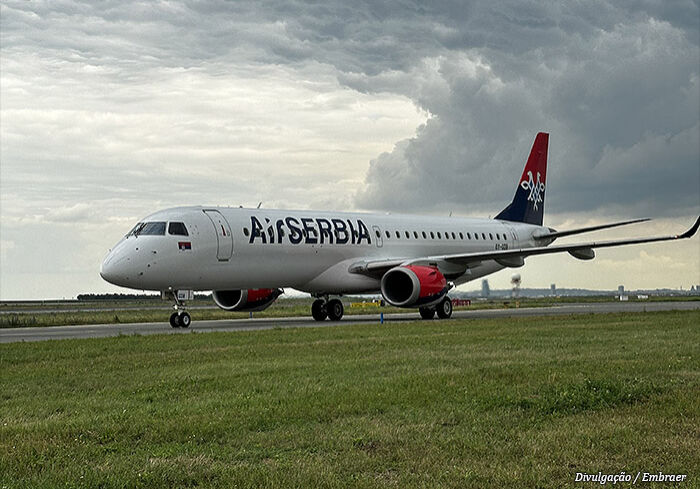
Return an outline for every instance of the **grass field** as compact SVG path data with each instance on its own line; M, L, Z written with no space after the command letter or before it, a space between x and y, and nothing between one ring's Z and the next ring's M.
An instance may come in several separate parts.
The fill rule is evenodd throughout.
M684 484L663 483L655 487L700 487L700 311L401 323L288 330L72 340L0 345L0 487L164 487L401 487L603 487L597 483L574 483L576 472L635 473L639 471L689 474Z

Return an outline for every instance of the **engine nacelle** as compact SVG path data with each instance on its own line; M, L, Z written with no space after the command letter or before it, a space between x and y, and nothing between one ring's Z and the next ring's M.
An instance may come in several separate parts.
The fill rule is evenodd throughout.
M212 297L217 306L228 311L251 311L249 312L261 311L270 306L283 292L281 289L246 289L242 290L235 290L213 291Z
M385 273L381 281L381 291L384 298L391 305L398 307L416 307L432 305L440 301L447 293L449 289L446 279L436 267L411 265L396 267Z

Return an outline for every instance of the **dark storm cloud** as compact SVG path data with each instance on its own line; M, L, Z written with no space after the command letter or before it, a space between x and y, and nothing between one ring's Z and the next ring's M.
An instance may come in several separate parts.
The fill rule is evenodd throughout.
M700 202L698 47L697 42L698 6L682 4L678 9L649 5L649 9L634 11L603 4L586 12L519 4L491 6L467 21L465 30L447 22L453 31L432 75L438 74L438 80L416 73L405 78L352 74L340 79L362 90L389 89L393 81L434 117L412 139L399 143L391 154L383 154L371 163L366 188L358 193L359 206L398 210L460 206L466 208L484 203L483 210L497 211L512 192L535 132L542 129L551 133L549 210L566 212L615 207L615 212L657 215L694 214Z
M318 66L332 67L339 82L363 93L393 93L407 96L431 116L410 140L398 142L392 152L376 156L354 201L361 208L403 210L455 208L497 212L510 197L536 131L551 132L548 210L562 213L614 206L624 213L678 214L695 212L700 194L698 115L700 105L698 80L700 15L696 1L547 2L505 0L490 2L300 2L79 2L65 1L5 3L2 7L2 50L10 57L36 56L51 69L62 70L67 65L93 68L93 76L102 76L111 99L126 96L132 103L138 91L123 95L123 87L153 77L153 68L199 68L216 77L273 64L289 65L311 81ZM144 101L154 95L144 90Z

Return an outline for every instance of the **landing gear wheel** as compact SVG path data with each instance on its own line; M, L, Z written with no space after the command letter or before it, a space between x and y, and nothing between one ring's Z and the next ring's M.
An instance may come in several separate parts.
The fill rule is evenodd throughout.
M434 316L436 311L433 309L425 307L421 307L420 309L419 307L419 312L422 318L428 320L433 319Z
M311 310L312 312L312 317L317 321L323 321L327 318L328 314L326 307L326 303L322 299L318 299L313 302Z
M176 328L180 327L180 318L177 312L174 312L170 317L169 321L171 326L171 327Z
M342 318L344 311L344 307L342 303L339 299L332 299L326 303L325 307L327 312L328 318L332 321L338 321Z
M452 314L452 303L450 298L446 296L437 306L437 314L440 319L449 319Z
M180 327L187 328L189 327L191 323L191 319L190 315L186 312L181 312L179 315L179 323Z

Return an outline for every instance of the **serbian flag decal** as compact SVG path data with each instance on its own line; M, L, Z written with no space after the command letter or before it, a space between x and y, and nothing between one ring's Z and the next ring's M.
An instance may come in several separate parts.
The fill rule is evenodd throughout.
M182 241L178 243L179 249L181 251L190 250L192 249L191 244L191 242L182 242Z

